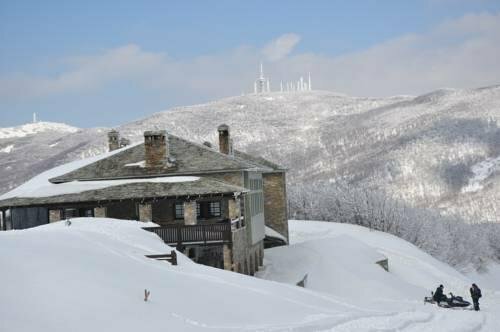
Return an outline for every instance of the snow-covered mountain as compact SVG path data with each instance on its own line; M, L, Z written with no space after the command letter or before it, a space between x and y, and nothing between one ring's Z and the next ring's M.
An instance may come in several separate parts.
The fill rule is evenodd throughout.
M24 137L41 133L46 132L74 133L78 131L78 128L67 125L62 123L44 122L37 122L33 123L30 123L15 127L0 128L0 139L4 139L20 137Z
M141 141L143 130L160 128L195 141L216 141L216 128L221 122L230 125L236 148L258 154L280 163L289 168L289 181L294 184L307 181L347 181L386 192L415 206L439 208L451 213L457 213L472 220L500 220L500 85L485 88L466 90L442 89L419 97L401 96L386 98L360 98L320 91L293 93L272 93L232 97L204 104L177 108L155 114L117 128L126 137L133 141ZM0 183L1 192L32 175L61 162L105 151L106 147L105 129L99 130L81 130L54 140L65 143L67 150L51 150L45 147L52 144L36 135L29 140L34 150L43 147L44 155L38 163L17 167L18 172L26 173L7 183ZM10 149L10 153L0 153L0 175L4 175L7 166L12 166L19 157L15 141L0 140L0 149ZM9 165L5 165L4 156L10 159Z
M105 141L100 142L98 138L102 138L106 135L107 129L81 129L59 123L43 122L37 122L9 128L0 128L0 191L4 192L15 187L44 170L69 161L98 154L103 151L101 145L105 144Z

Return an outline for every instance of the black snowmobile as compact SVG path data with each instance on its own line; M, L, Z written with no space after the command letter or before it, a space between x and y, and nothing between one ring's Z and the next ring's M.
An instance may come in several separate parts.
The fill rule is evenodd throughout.
M471 305L471 303L465 300L460 296L454 296L450 291L449 295L449 297L444 296L444 299L441 301L435 301L433 292L431 292L432 297L425 297L424 300L424 304L427 303L437 304L439 307L448 308L463 308L465 309Z

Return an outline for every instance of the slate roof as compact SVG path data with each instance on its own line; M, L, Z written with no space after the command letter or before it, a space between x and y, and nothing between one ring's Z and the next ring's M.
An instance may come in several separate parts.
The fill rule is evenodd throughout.
M170 159L174 161L175 167L164 169L148 169L137 165L145 160L145 153L144 144L139 144L114 155L60 176L50 179L54 183L58 183L79 180L92 180L115 179L151 177L181 175L187 175L208 174L216 172L226 172L244 170L256 170L264 172L270 172L283 169L278 166L261 158L254 157L238 151L232 156L225 155L209 147L191 142L173 135L168 135Z
M76 203L106 201L112 201L130 199L167 198L184 197L189 196L191 197L230 194L238 192L248 192L248 189L241 187L228 184L224 182L208 178L201 178L195 181L164 183L145 182L131 183L107 187L102 189L90 190L76 193L44 197L16 197L0 201L0 206L8 207Z

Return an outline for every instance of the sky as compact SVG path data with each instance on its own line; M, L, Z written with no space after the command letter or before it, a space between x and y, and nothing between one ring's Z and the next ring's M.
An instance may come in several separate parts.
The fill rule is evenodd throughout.
M14 126L30 121L35 111L41 120L67 123L79 127L112 127L176 106L189 105L252 92L261 62L274 90L279 89L280 81L295 80L311 72L313 89L331 91L357 96L419 95L440 88L472 88L500 84L500 0L448 0L394 1L389 0L339 1L214 1L93 1L46 1L0 0L0 127Z

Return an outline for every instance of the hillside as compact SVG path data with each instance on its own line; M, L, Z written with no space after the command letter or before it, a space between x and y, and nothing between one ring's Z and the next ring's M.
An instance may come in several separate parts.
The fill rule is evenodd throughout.
M495 221L500 219L500 85L472 90L443 89L418 97L401 96L388 98L359 98L319 91L295 93L274 93L233 97L205 104L176 108L155 114L117 128L123 135L134 141L141 141L144 129L166 128L169 132L199 142L208 140L215 144L217 124L224 123L230 124L236 147L245 151L262 155L289 168L289 183L320 181L343 181L385 192L414 206L438 208L450 213L457 213L472 221L485 220ZM66 135L63 140L67 145L66 155L46 150L44 162L25 163L29 172L21 168L19 177L0 184L3 191L34 174L58 163L105 150L105 131L82 130L78 133ZM2 165L5 164L4 155L11 161L21 158L15 148L9 154L0 152ZM37 136L32 141L32 149L45 147L47 142ZM0 149L4 149L13 143L0 139ZM6 168L2 166L0 174L8 176Z
M481 312L447 310L423 304L422 298L439 282L444 282L448 290L463 293L470 280L444 264L435 260L404 241L386 234L346 225L311 222L292 222L290 228L294 245L266 251L265 271L295 274L305 271L311 274L305 289L279 282L273 282L196 264L179 253L179 266L145 258L145 254L163 253L172 250L153 234L140 229L146 224L132 221L92 218L77 218L68 226L64 221L25 230L0 232L2 281L10 286L0 288L0 330L5 331L136 331L146 328L151 331L242 331L325 331L329 330L342 331L420 331L424 330L457 331L494 331L498 325L500 294L483 285L483 307ZM374 263L382 254L390 258L390 269L388 273ZM293 257L298 264L278 265L281 259ZM144 301L144 288L151 292L149 301ZM335 247L335 256L328 252Z

